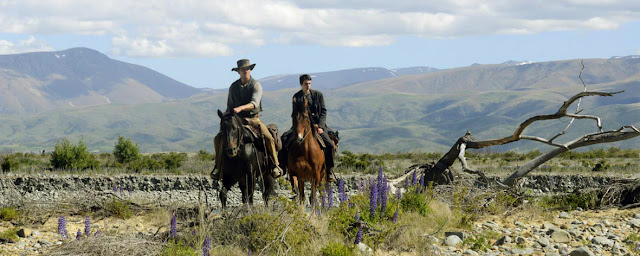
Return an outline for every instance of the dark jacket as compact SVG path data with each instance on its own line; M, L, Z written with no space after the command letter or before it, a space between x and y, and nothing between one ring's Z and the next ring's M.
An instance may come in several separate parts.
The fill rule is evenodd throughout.
M308 99L309 113L310 111L311 119L312 123L317 125L324 130L328 130L326 123L326 110L323 95L321 92L311 89L310 88L310 93L307 95ZM297 100L303 100L303 94L302 89L292 96ZM293 118L293 112L292 115Z
M227 112L230 112L233 108L250 103L254 104L255 108L249 112L243 111L238 114L242 117L251 117L257 114L262 111L261 99L262 97L262 87L260 83L252 77L251 78L246 85L242 85L240 78L233 83L232 83L229 89L227 104Z

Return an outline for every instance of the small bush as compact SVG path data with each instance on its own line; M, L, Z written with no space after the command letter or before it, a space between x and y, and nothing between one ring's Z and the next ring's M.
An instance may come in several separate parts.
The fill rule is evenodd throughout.
M595 191L589 191L591 192L575 193L564 195L559 195L547 196L543 197L539 203L541 207L548 208L565 207L573 210L579 207L583 209L593 209L598 206L598 202L599 202L597 194Z
M131 202L127 200L116 200L114 199L109 203L105 206L105 210L110 214L110 216L116 217L122 219L127 219L131 217L132 213L130 208Z
M9 221L17 219L19 216L19 211L12 207L5 207L0 209L0 219L4 221Z
M214 156L206 151L207 150L202 149L197 153L196 158L201 161L212 161Z
M18 227L16 227L12 229L9 229L1 233L0 234L0 240L4 240L9 242L12 243L19 241L19 236L18 238L17 232L20 228Z
M133 143L130 139L126 138L126 140L123 136L119 136L114 148L113 153L116 159L120 163L129 163L138 159L140 155L138 145Z
M425 217L431 210L429 207L429 200L425 194L420 194L412 192L408 192L403 195L400 203L403 211L416 212Z
M6 156L0 165L3 172L9 172L18 168L19 164L19 163L15 158L11 156Z
M171 152L167 154L161 154L162 158L162 160L167 168L170 169L175 169L181 167L186 159L187 159L187 154L185 153L181 153Z
M199 256L198 252L192 248L188 246L184 245L182 241L177 242L173 241L172 241L167 244L167 246L163 248L163 250L160 255L163 256L173 256L177 255L184 256Z
M64 139L57 142L54 150L52 153L50 162L53 167L57 169L78 169L82 170L87 169L97 169L100 165L99 161L91 154L87 150L87 148L83 141L79 141L78 145L73 145L68 139Z
M354 255L352 247L347 246L342 243L339 243L333 242L328 244L321 249L321 254L324 256L349 256Z
M143 156L134 161L129 164L129 168L139 172L144 169L151 170L157 170L161 169L166 168L166 167L164 163L165 162L159 161L155 158L150 156Z

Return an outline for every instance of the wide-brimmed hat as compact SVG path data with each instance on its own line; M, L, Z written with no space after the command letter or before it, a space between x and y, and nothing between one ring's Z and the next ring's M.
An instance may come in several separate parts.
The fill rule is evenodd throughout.
M232 71L236 71L239 69L247 68L251 70L255 67L256 64L255 63L253 64L250 63L249 59L242 59L237 61L237 66L236 68L232 68Z

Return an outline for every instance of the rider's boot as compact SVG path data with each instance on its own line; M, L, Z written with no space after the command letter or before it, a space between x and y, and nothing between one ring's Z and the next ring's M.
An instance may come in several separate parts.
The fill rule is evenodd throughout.
M333 174L333 167L329 168L327 168L326 175L327 175L326 179L327 177L327 182L330 183L335 182L335 178Z

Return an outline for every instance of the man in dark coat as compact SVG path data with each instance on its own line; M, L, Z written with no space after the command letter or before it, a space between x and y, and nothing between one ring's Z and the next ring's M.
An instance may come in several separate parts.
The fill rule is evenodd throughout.
M305 74L299 77L301 90L292 96L297 101L302 101L306 97L308 101L308 106L312 124L318 125L318 129L317 131L326 146L324 150L325 160L325 164L327 172L327 181L331 182L335 180L332 174L334 163L335 147L328 134L329 134L330 129L326 124L326 111L323 95L320 91L310 89L312 79L310 75ZM282 149L279 153L281 168L286 170L288 149L290 138L293 133L293 128L283 134L281 138L284 144Z

